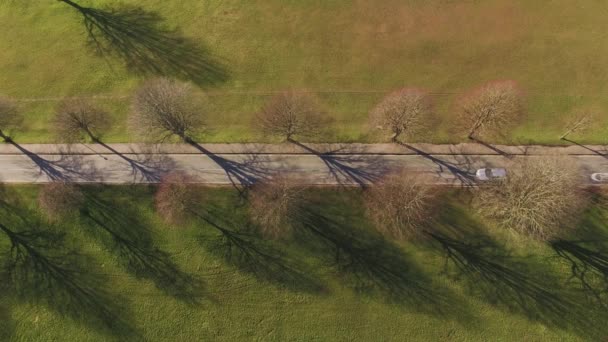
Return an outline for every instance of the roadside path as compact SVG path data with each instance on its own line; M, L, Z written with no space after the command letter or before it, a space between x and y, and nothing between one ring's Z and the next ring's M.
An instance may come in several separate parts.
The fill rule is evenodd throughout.
M471 143L451 145L414 144L408 145L384 144L202 144L195 146L184 144L147 145L143 144L82 144L67 145L55 144L0 144L0 182L11 183L41 183L55 181L115 183L157 183L167 172L179 170L189 172L201 183L223 185L249 185L278 171L283 171L299 175L306 183L320 185L343 185L347 186L369 184L386 172L399 168L405 168L413 172L435 175L438 183L454 185L473 183L475 170L482 167L507 167L515 158L537 158L544 155L554 154L564 158L564 162L577 162L581 169L581 177L590 182L589 174L595 172L608 172L608 146L569 146L565 147L484 145Z

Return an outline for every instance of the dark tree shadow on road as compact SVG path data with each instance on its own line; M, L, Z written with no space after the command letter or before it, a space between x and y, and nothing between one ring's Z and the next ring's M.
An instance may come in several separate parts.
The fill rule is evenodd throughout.
M165 154L161 153L158 149L151 148L147 150L137 152L133 151L128 154L121 153L110 146L96 139L95 142L99 144L121 158L123 160L129 165L132 171L132 179L133 183L139 183L143 182L148 183L159 183L163 177L174 168L175 162Z
M246 192L252 185L261 180L268 178L272 173L264 164L268 163L268 158L260 155L253 151L242 161L236 161L228 159L213 153L194 141L190 138L185 138L186 142L208 157L223 169L231 184L240 194L244 196Z
M209 297L201 280L181 270L171 259L170 255L154 246L150 233L149 223L130 205L122 200L118 202L115 197L112 202L94 194L101 189L96 188L86 192L86 205L82 210L84 221L87 231L96 238L117 257L119 264L136 277L152 281L158 289L164 293L182 301L192 304L199 304L200 300Z
M175 77L192 81L201 86L207 86L225 82L229 77L226 68L203 46L180 34L175 30L167 29L164 20L158 13L147 11L139 7L127 7L100 9L81 6L73 1L67 0L58 0L69 5L81 14L88 34L90 44L99 54L116 56L124 60L129 70L144 74L151 74Z
M340 155L338 150L326 152L319 152L304 144L294 140L289 141L321 159L326 166L331 175L339 185L357 185L361 187L366 187L378 180L384 174L389 171L389 165L380 156L366 155Z
M226 218L226 213L216 207L209 210L193 213L196 217L215 230L215 234L211 235L207 233L200 235L199 240L203 246L211 252L221 257L240 271L250 274L263 281L278 285L294 291L300 291L314 293L323 293L327 290L324 285L312 276L313 273L305 263L299 261L291 256L272 242L264 239L247 229L235 229L236 224Z
M63 243L64 239L63 235L37 229L16 232L0 222L0 232L10 241L10 248L3 258L2 278L5 286L20 300L36 304L43 304L56 311L90 327L113 336L132 337L135 333L130 324L125 318L124 299L119 298L116 294L108 292L99 285L107 284L108 280L99 273L90 272L93 261L85 256L67 248Z
M100 181L100 176L92 162L86 162L79 156L71 154L69 150L60 150L55 158L50 158L46 159L37 154L30 151L13 141L9 142L31 160L35 164L38 169L38 174L46 176L51 181L83 181L85 182Z
M439 168L438 174L447 170L450 173L464 186L471 186L475 184L474 170L471 170L471 163L466 157L464 161L465 162L456 164L442 160L432 155L405 143L398 143L401 145L413 151L417 154L431 161L436 164Z
M471 140L491 150L504 157L509 158L513 158L512 154L510 154L486 142L475 137L469 137Z
M583 148L588 150L602 157L607 158L608 158L608 150L605 149L602 151L594 149L593 149L585 145L579 143L575 141L571 140L567 138L563 138L562 140L569 142Z
M595 307L570 288L562 286L552 269L545 268L545 263L540 262L531 257L513 257L505 248L485 235L476 223L466 218L468 214L455 208L446 207L442 214L444 226L438 226L426 233L445 254L446 259L444 272L449 276L465 283L472 294L479 295L490 303L524 315L528 318L556 328L572 331L582 336L598 336L605 333L604 327L598 327L596 323L606 315L599 307ZM449 224L457 217L459 221L457 227Z

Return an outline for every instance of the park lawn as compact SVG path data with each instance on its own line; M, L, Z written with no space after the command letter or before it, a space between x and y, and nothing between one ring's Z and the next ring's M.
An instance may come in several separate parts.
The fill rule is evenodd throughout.
M320 340L516 341L597 340L607 335L605 313L577 290L577 282L567 283L571 268L544 243L530 242L492 230L484 230L464 206L469 195L454 193L439 213L434 232L448 238L448 245L470 252L467 259L482 272L462 273L451 263L445 268L446 255L436 240L428 238L398 245L378 238L362 215L360 191L310 190L310 203L299 221L309 224L298 229L291 240L268 242L249 235L237 235L249 242L230 248L211 224L246 233L246 208L231 188L204 189L206 198L200 209L200 218L182 227L168 227L152 212L153 188L141 186L93 186L84 188L87 200L81 215L53 225L39 221L35 207L36 186L7 187L0 210L1 224L23 238L36 253L36 270L24 262L15 273L29 276L2 281L9 288L18 288L20 295L4 289L0 298L0 338L14 341L203 340L250 340L301 341ZM593 208L572 239L581 238L590 230L598 242L608 233L602 213ZM9 240L0 232L1 262L8 262ZM342 248L338 258L330 239L337 237ZM589 273L587 279L592 286L601 285ZM311 232L318 228L326 237Z
M432 91L440 123L419 141L446 142L462 141L463 137L453 131L454 99L469 88L493 79L513 79L520 83L526 94L527 119L496 142L558 144L564 126L576 111L593 110L600 114L589 133L571 138L586 143L604 143L608 127L605 110L608 106L608 71L605 66L608 49L603 34L608 28L602 1L573 2L568 0L545 1L507 0L472 1L416 0L350 1L220 0L198 1L121 0L77 0L81 6L102 9L132 5L157 14L166 29L179 29L179 34L192 40L198 48L198 57L183 61L172 59L173 66L189 70L181 78L192 79L209 93L209 110L205 115L210 129L198 139L209 142L273 141L254 132L251 127L255 113L271 94L289 88L309 90L317 93L334 122L318 141L373 141L366 127L367 113L386 92L405 86L416 86ZM88 43L81 13L64 3L56 1L8 1L0 2L0 19L3 29L0 44L0 92L20 100L27 120L14 139L23 142L49 142L55 140L50 121L57 99L67 96L111 96L103 101L112 112L115 126L104 138L109 142L135 141L127 132L128 97L146 75L124 64L118 56L96 54ZM172 52L161 47L157 56ZM209 67L211 71L195 66L199 62Z

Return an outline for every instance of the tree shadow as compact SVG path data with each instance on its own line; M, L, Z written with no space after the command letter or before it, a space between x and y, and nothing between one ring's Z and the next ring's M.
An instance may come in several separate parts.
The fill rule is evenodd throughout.
M123 160L129 165L132 171L132 179L133 183L139 183L143 182L148 183L159 183L163 177L174 168L175 162L165 154L161 153L158 149L152 149L136 153L133 151L128 155L121 153L110 146L95 138L95 142L99 144L121 158Z
M389 166L383 159L378 156L368 155L339 155L339 150L324 152L320 152L295 140L290 139L289 141L321 159L329 171L332 177L339 184L344 186L353 185L357 185L361 187L365 187L375 182L384 174L389 171Z
M312 270L304 263L292 257L282 249L276 247L272 241L265 240L251 232L234 229L235 224L226 219L225 213L219 213L216 208L211 210L195 212L192 213L199 219L215 230L215 234L210 235L206 233L199 236L199 242L211 252L222 257L227 262L241 271L254 276L259 280L279 285L293 291L298 291L318 294L327 292L327 288L319 281L311 276Z
M56 159L46 159L30 151L11 140L10 143L31 160L35 164L38 169L38 175L44 175L50 181L58 181L71 182L78 181L91 182L101 180L100 175L92 162L86 162L79 156L71 154L69 150L60 150Z
M608 251L604 250L597 250L588 246L594 242L581 240L577 241L571 241L559 239L550 242L550 246L553 248L557 255L570 265L571 276L567 281L577 283L581 289L603 307L608 308L607 302L608 292Z
M249 153L243 161L234 161L220 156L211 152L190 138L185 138L185 141L210 159L223 169L231 185L238 191L240 195L244 196L247 190L254 184L260 180L267 179L271 174L270 170L262 165L268 162L268 159L256 153Z
M8 127L3 127L0 131L0 139L6 143L11 143L15 140L14 139L15 132L22 128L23 122L24 120L22 116L19 116L16 120L18 121L12 124L7 128Z
M446 170L455 177L456 180L459 181L462 186L473 186L476 181L474 175L471 171L470 173L472 164L468 158L465 158L465 162L456 164L442 160L432 155L414 147L406 143L399 143L400 145L405 147L413 151L417 154L431 161L436 164L439 168L438 172L439 176Z
M123 201L117 202L116 198L112 201L106 200L95 194L101 190L96 187L85 193L86 203L81 211L87 227L87 231L101 242L106 248L115 253L119 263L125 270L139 279L145 279L150 281L165 294L190 304L200 304L201 298L208 298L209 296L201 280L181 270L171 259L169 254L155 247L150 235L149 224L133 207Z
M570 268L570 276L566 283L577 285L579 289L591 299L605 308L608 308L608 229L605 223L605 216L601 213L599 207L588 209L584 216L585 218L581 224L576 230L576 237L562 238L549 241L549 244L555 252L558 257Z
M67 0L59 0L69 5L80 13L83 17L83 22L87 31L89 43L98 54L116 56L125 61L128 70L143 74L151 74L175 77L192 81L201 86L208 86L224 82L229 78L228 72L223 64L213 57L208 49L181 34L175 30L167 29L162 16L157 13L144 10L140 7L132 7L124 6L120 8L98 9L81 6L73 1Z
M530 257L513 257L502 245L497 243L481 232L476 223L466 218L468 214L451 206L442 213L442 222L432 230L425 231L432 241L445 253L444 273L456 280L463 280L472 294L479 295L490 303L514 312L522 314L529 319L541 322L546 325L574 332L582 336L598 336L606 332L595 324L606 315L602 310L589 306L586 300L570 289L560 285L559 280L546 269L545 264L537 261ZM460 217L458 226L451 226L449 220L455 217Z
M410 260L402 249L367 229L361 229L347 220L342 220L339 213L332 213L329 204L323 201L312 201L303 206L297 215L298 226L296 239L315 254L320 256L329 262L331 267L335 269L346 286L363 295L376 298L433 316L442 316L470 321L471 317L466 311L466 304L445 288L434 282L416 265Z
M5 297L5 293L0 296L0 340L5 341L10 341L13 339L16 322L12 318L11 313L8 307L4 303L5 299L1 297ZM0 285L0 290L4 292L5 290L6 284L2 284L4 285Z
M593 149L585 145L579 143L575 141L571 140L567 138L563 138L562 140L569 142L583 148L588 150L596 154L605 158L608 158L608 152L607 150L601 151Z
M477 138L473 136L472 135L469 139L474 141L474 142L484 146L485 147L492 150L493 151L502 156L510 159L514 157L510 154L492 145L487 143L484 141Z
M44 304L53 310L74 320L85 324L91 328L110 335L127 337L136 334L131 325L125 318L126 310L122 305L124 300L100 287L108 281L101 273L90 272L92 261L86 256L69 249L64 244L63 235L37 229L18 231L12 230L0 222L0 230L10 242L10 249L3 257L4 262L2 273L5 284L18 300L29 302L33 304Z

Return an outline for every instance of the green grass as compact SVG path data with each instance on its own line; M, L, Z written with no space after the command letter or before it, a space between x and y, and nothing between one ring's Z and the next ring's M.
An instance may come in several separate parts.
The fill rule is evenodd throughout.
M515 79L526 91L528 118L501 142L522 143L557 143L565 124L575 111L588 108L596 110L601 116L590 132L575 138L590 143L604 143L608 127L604 113L608 105L605 59L608 50L602 35L608 29L601 1L574 5L568 0L548 1L505 0L454 2L440 0L422 1L290 1L186 0L177 2L150 0L78 0L81 5L96 8L117 7L121 4L135 5L162 16L167 29L179 29L182 36L190 38L224 66L229 76L226 81L214 84L197 82L210 93L209 132L200 137L201 141L227 142L267 140L250 129L253 115L272 92L287 88L306 89L317 92L335 121L330 133L319 139L329 141L370 141L365 128L367 113L384 93L403 86L418 86L443 95L434 96L438 114L442 120L424 140L436 142L460 141L461 137L451 132L454 98L471 87L495 79ZM116 118L114 128L104 138L109 142L131 141L125 123L129 105L126 98L145 76L134 72L115 56L104 58L90 50L81 14L65 4L54 1L8 1L0 3L0 20L5 26L0 42L0 91L18 99L41 98L40 102L22 102L27 119L25 127L15 135L20 142L48 142L54 139L49 123L57 97L100 94L120 97L103 101Z
M439 213L435 231L446 245L466 256L471 273L460 273L452 262L445 269L445 250L431 237L400 245L381 239L370 228L362 213L360 192L311 190L309 208L301 215L302 226L289 241L269 242L247 235L238 235L249 242L241 249L228 245L211 223L246 234L248 228L245 207L236 194L226 189L205 189L208 195L200 210L201 218L183 227L166 227L152 211L152 187L85 187L87 201L81 213L59 224L41 222L35 208L36 186L8 187L0 207L1 224L31 246L29 262L18 263L14 277L2 281L10 289L0 293L0 338L17 341L198 340L302 340L328 340L515 341L598 340L607 335L605 313L599 310L597 304L578 290L576 279L568 282L571 267L548 246L483 228L460 203L466 203L467 195L455 193ZM593 208L571 239L583 239L590 233L598 245L608 233L603 213ZM8 234L0 232L0 259L10 262ZM602 284L590 271L586 279L595 287ZM333 241L338 241L341 250L338 259ZM52 273L59 264L63 273ZM325 237L311 232L317 228ZM80 268L85 272L65 273ZM250 252L245 258L239 251Z

